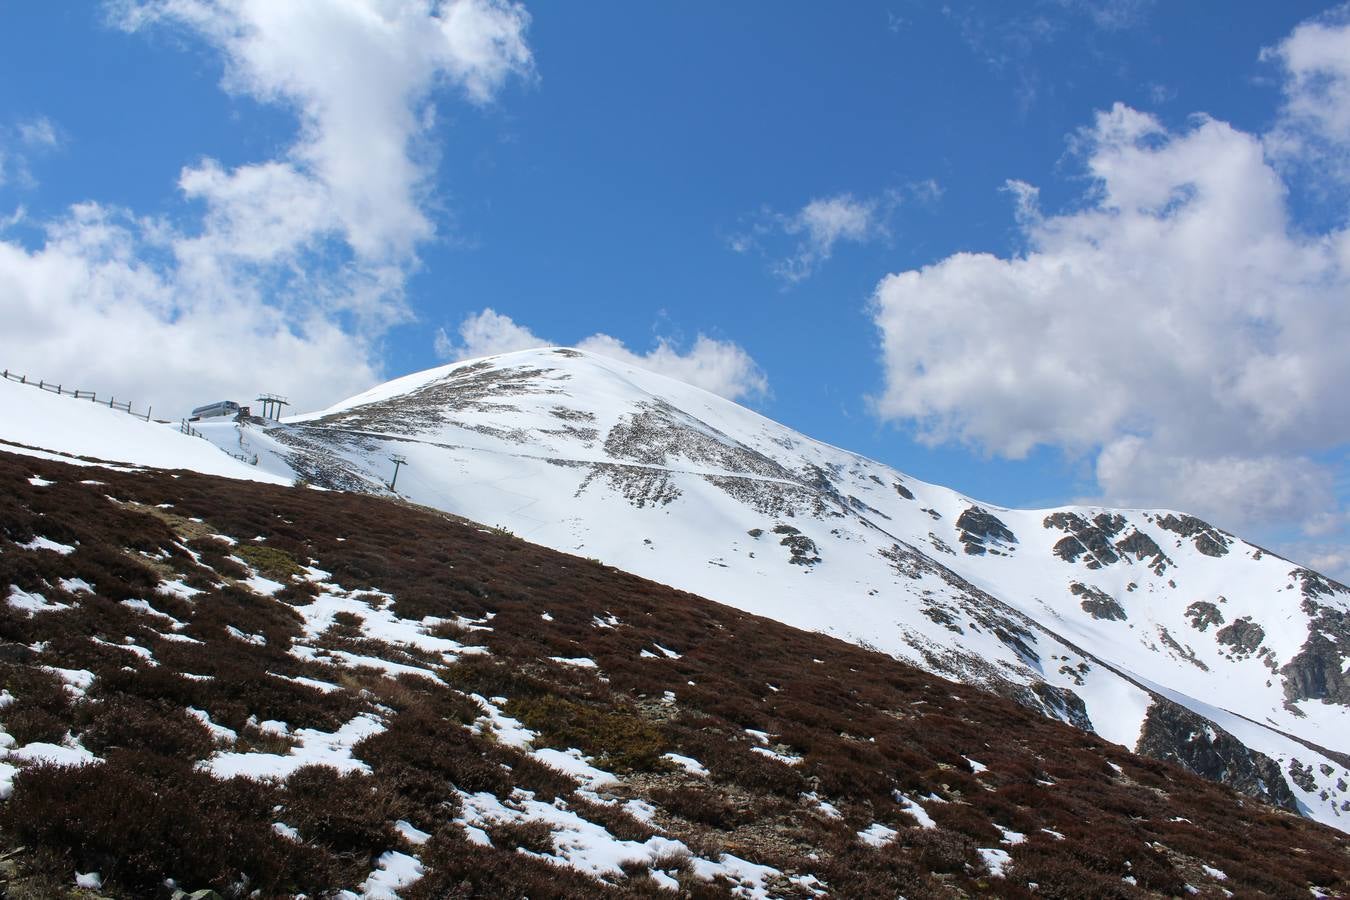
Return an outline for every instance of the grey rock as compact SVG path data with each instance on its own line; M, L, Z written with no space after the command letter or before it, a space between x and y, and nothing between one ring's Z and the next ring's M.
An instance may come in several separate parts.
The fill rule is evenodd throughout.
M1277 764L1270 757L1249 748L1213 722L1163 697L1155 696L1144 721L1136 751L1142 755L1177 763L1202 776L1226 785L1242 793L1296 813L1297 803Z

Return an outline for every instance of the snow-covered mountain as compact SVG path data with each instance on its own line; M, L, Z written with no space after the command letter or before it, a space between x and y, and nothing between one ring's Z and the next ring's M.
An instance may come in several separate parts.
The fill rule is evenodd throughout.
M450 365L397 379L318 413L269 424L202 423L201 430L222 448L257 456L259 470L325 487L391 495L392 455L407 458L397 477L397 495L767 617L878 649L948 677L988 686L1134 750L1166 759L1322 821L1350 831L1350 678L1350 589L1180 512L1076 507L1017 511L984 503L802 435L712 394L599 356L551 348Z

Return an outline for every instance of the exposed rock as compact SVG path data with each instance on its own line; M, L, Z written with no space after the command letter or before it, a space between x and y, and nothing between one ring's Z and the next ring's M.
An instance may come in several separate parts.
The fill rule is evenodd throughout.
M1314 600L1320 597L1330 597L1338 594L1350 594L1350 587L1305 568L1297 568L1290 572L1290 577L1296 579L1300 584L1300 588L1306 600Z
M1216 640L1221 643L1230 646L1235 656L1242 657L1250 655L1257 651L1265 637L1264 629L1253 621L1251 617L1242 617L1216 632Z
M663 506L672 502L680 496L681 492L667 471L648 467L594 463L576 490L575 496L581 496L594 481L601 478L614 491L620 494L638 509L647 506Z
M1116 542L1115 547L1123 555L1128 556L1132 555L1136 561L1150 560L1148 567L1157 575L1161 576L1172 562L1152 538L1136 529L1124 538Z
M1047 516L1043 521L1044 528L1055 528L1069 533L1056 544L1052 551L1066 562L1077 562L1081 556L1087 555L1086 566L1092 570L1116 563L1120 558L1111 541L1125 528L1126 520L1119 514L1098 513L1091 522L1076 513L1060 512Z
M959 540L964 546L965 552L970 555L979 555L987 552L988 544L1015 544L1017 539L1001 520L979 506L971 506L960 515L956 522L959 533Z
M1206 601L1197 601L1190 604L1187 608L1185 614L1190 620L1192 627L1204 633L1211 624L1221 625L1225 624L1225 619L1218 607L1214 604Z
M1144 721L1136 751L1140 754L1177 763L1204 777L1227 785L1240 792L1297 813L1296 801L1276 762L1266 755L1250 749L1214 723L1168 699L1156 695Z
M950 555L954 555L955 551L949 545L933 532L929 532L928 537L932 546L940 552Z
M1299 787L1305 791L1310 792L1316 791L1318 786L1312 766L1302 764L1296 757L1290 760L1289 771L1290 779Z
M1070 586L1070 591L1075 595L1083 598L1080 604L1083 610L1096 619L1103 620L1127 620L1127 615L1124 609L1114 598L1097 588L1073 581Z
M1199 552L1212 557L1220 557L1228 554L1232 536L1193 516L1168 514L1155 520L1155 524L1184 538L1191 538L1194 545Z
M1287 702L1312 699L1341 704L1350 704L1350 679L1344 670L1346 655L1343 645L1339 646L1324 634L1313 628L1299 652L1279 671L1284 677L1284 689Z
M952 615L946 610L934 604L926 604L921 611L923 615L935 623L943 626L949 630L958 633L963 633L963 629L961 629Z
M1160 641L1178 656L1204 671L1208 671L1209 667L1197 657L1193 649L1187 645L1183 647L1164 626L1158 626L1158 632Z
M583 422L587 423L594 422L596 418L595 414L587 411L564 406L554 406L548 412L553 416L560 419L571 422Z
M767 457L743 445L706 423L693 419L664 401L654 400L635 405L636 411L611 428L604 441L604 449L608 458L648 465L677 467L682 463L695 463L725 472L779 479L786 481L796 480L790 472Z
M878 517L885 520L891 520L891 517L885 513L871 506L855 496L850 494L847 498L848 505L854 510L859 512Z
M821 558L818 554L818 548L814 541L802 534L795 527L783 524L779 524L772 529L775 534L784 535L779 544L788 548L791 555L789 563L806 567L810 567L821 562Z
M1051 715L1079 728L1090 731L1093 727L1084 703L1076 693L1067 689L1056 687L1045 682L1039 681L1030 685L1030 690L1041 702L1042 708L1050 711ZM1035 706L1024 702L1024 705Z
M919 579L922 575L931 570L931 566L927 558L907 545L903 546L897 543L888 548L877 551L879 555L890 562L897 573L911 579Z
M485 361L460 368L414 390L373 403L354 407L314 420L311 424L318 427L356 429L386 434L413 435L453 422L455 413L463 412L508 412L517 409L505 400L517 396L536 394L563 394L559 384L571 376L565 374L529 366L498 368Z
M904 486L902 482L897 481L894 486L897 493L903 498L909 500L914 500L915 498L914 494Z

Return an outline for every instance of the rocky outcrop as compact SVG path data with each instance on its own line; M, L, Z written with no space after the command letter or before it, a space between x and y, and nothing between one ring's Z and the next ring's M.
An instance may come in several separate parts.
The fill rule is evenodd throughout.
M1074 581L1070 586L1070 591L1075 595L1083 598L1080 604L1083 610L1096 619L1113 620L1126 620L1127 616L1123 608L1114 598L1097 588Z
M1281 671L1285 678L1284 687L1287 702L1312 699L1341 704L1350 704L1350 677L1345 670L1347 659L1350 655L1350 615L1339 609L1322 605L1310 598L1304 600L1303 609L1311 617L1309 636L1299 651Z
M1226 620L1216 604L1205 601L1195 601L1188 606L1185 613L1193 628L1203 632L1211 625L1223 625Z
M1134 530L1115 544L1116 549L1123 555L1131 556L1138 562L1149 561L1145 564L1157 575L1162 576L1172 562L1152 538L1138 530Z
M1015 544L1018 540L1011 530L997 517L978 506L971 506L958 517L956 524L959 531L959 540L963 545L966 553L970 555L980 555L990 551L998 553L993 547L1002 544Z
M1124 517L1118 514L1099 513L1090 521L1075 513L1059 512L1047 516L1042 523L1046 529L1053 528L1068 532L1067 536L1056 543L1053 549L1054 554L1066 562L1073 563L1085 556L1088 569L1097 569L1117 562L1120 558L1112 542L1127 524Z
M1047 516L1043 521L1044 528L1065 531L1068 535L1055 544L1053 551L1055 555L1067 562L1073 563L1084 557L1088 569L1098 569L1122 561L1143 563L1160 577L1173 562L1152 538L1134 528L1117 540L1129 524L1123 515L1116 513L1099 513L1090 520L1076 513L1059 512Z
M1221 557L1228 554L1232 536L1193 516L1168 514L1154 520L1155 524L1184 538L1190 538L1198 552L1213 557Z
M790 563L808 568L821 562L817 545L808 537L800 533L799 529L785 524L779 524L772 529L773 533L783 536L780 545L787 547L791 555Z
M1202 776L1227 785L1240 792L1296 813L1297 803L1277 763L1268 756L1250 749L1214 723L1166 698L1156 696L1144 722L1136 749L1139 754L1176 763Z
M1240 618L1218 631L1214 637L1217 641L1230 647L1235 656L1244 657L1257 652L1264 640L1265 634L1264 629L1249 616Z

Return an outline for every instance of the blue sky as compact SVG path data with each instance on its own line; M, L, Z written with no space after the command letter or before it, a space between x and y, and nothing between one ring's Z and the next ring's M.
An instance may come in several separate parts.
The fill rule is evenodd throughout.
M1146 0L928 3L566 4L344 0L276 8L251 0L183 0L65 4L7 1L0 15L0 306L4 365L169 406L269 388L311 407L444 359L547 341L606 349L720 391L800 430L1000 504L1049 505L1080 499L1189 508L1343 575L1350 570L1347 383L1346 144L1350 137L1350 40L1344 10L1324 3L1156 4Z

